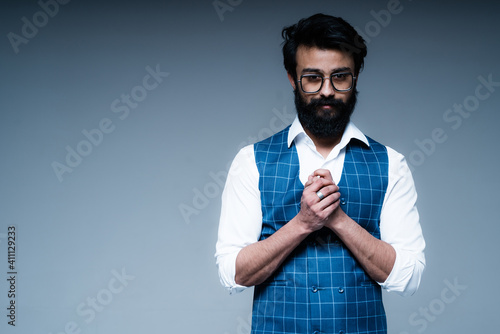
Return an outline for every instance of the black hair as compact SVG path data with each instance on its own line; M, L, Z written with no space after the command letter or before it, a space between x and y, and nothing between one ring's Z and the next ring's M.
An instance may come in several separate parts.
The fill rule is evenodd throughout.
M326 50L330 49L348 52L353 58L355 66L355 76L362 70L364 63L364 59L367 53L366 45L364 40L351 25L341 18L323 14L315 14L315 15L302 19L296 24L286 27L282 31L282 36L284 39L282 51L283 51L284 65L287 72L291 74L294 79L297 79L296 66L297 66L296 57L297 47L301 45L308 47L315 47Z

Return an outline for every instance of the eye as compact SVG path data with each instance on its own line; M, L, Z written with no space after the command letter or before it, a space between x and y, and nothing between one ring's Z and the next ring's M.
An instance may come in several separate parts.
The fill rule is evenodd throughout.
M332 74L332 79L336 81L343 81L349 79L351 75L350 73L334 73L336 74Z
M306 75L308 76L303 76L303 81L304 79L310 82L318 82L322 80L322 77L318 75Z

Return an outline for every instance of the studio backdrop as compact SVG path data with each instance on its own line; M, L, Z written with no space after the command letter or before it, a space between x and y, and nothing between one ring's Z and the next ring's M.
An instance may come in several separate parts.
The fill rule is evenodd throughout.
M419 291L410 298L384 292L390 333L495 333L499 294L497 288L500 223L498 218L500 94L500 47L497 35L500 5L493 1L439 1L409 0L347 1L261 1L247 0L135 1L5 0L0 6L0 190L0 333L106 333L181 333L238 334L250 332L252 289L231 297L220 284L214 259L221 196L230 163L240 148L265 138L291 123L295 116L293 94L281 60L281 28L318 12L346 18L367 41L368 55L358 81L358 104L352 117L355 124L369 136L405 154L416 183L421 223L427 244L426 253L427 265Z

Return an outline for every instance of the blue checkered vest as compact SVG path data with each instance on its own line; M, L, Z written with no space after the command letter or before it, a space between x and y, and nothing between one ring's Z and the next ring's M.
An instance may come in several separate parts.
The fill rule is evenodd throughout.
M255 287L253 308L252 333L388 333L380 286L369 277L351 253L331 230L324 228L309 235L292 253L267 281ZM299 162L295 145L287 146L288 128L254 145L255 159L260 176L259 185L261 196L263 220L260 240L264 240L297 215L300 209L300 200L304 188L299 178ZM341 207L348 215L376 238L380 238L379 217L388 181L388 158L386 148L368 137L370 147L355 138L347 146L342 175L339 184L341 196Z

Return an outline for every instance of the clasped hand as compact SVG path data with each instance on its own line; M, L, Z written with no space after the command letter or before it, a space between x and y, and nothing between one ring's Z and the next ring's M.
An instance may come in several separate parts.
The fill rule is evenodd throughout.
M325 169L318 169L313 174L308 177L308 180L304 186L304 189L301 200L301 209L298 215L299 221L308 229L312 232L321 229L322 227L331 223L335 212L342 209L339 208L339 201L340 197L339 188L333 181L330 171ZM320 198L321 194L325 196Z

